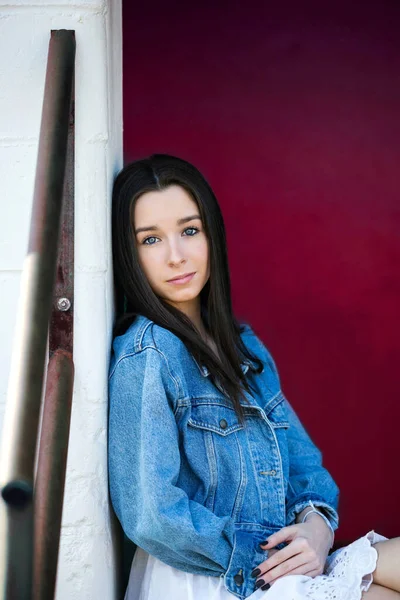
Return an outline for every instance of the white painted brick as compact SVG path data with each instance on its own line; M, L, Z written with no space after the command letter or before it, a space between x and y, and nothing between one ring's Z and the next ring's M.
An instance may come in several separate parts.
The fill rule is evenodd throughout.
M2 435L4 419L5 409L5 405L4 403L0 403L0 435Z
M37 143L12 145L2 145L0 140L0 176L2 197L0 227L0 270L18 270L22 269L28 245L33 194L37 149Z
M64 505L62 524L62 546L57 591L57 600L76 598L96 598L92 586L97 587L98 577L104 578L105 560L108 566L108 578L114 578L117 570L112 542L112 532L109 517L109 504L107 470L107 392L109 341L107 337L108 326L106 319L106 291L110 275L103 273L77 272L75 276L75 297L74 352L75 375ZM106 589L112 585L108 579L102 583ZM99 597L112 598L103 591ZM97 572L101 564L102 573ZM82 588L82 578L86 584ZM75 548L79 541L80 548ZM99 537L102 541L99 547Z
M97 402L106 400L107 368L106 356L108 351L107 346L105 316L105 277L101 274L84 273L76 272L75 277L75 301L74 324L74 359L77 365L75 376L75 390L85 401Z
M96 438L92 439L89 435L82 435L72 431L71 440L71 450L75 449L73 445L78 441L80 445L82 469L78 469L74 462L76 453L72 453L67 476L65 490L65 497L63 513L63 528L78 528L82 526L89 526L102 530L106 528L104 517L107 511L108 500L106 479L106 455L105 430L103 426L100 443L96 443ZM84 466L90 463L90 451L105 460L102 469L97 464L97 471L90 474L83 472ZM101 410L102 418L107 410ZM71 465L75 465L72 469Z
M11 360L11 356L16 318L17 305L18 301L20 284L20 273L16 272L8 273L0 272L0 373L0 403L5 403L7 394L8 383Z
M8 0L0 0L0 8L11 10L9 9L22 7L29 8L47 8L56 6L59 8L66 7L70 9L75 8L81 10L85 7L90 9L95 8L104 9L107 5L107 0L85 0L83 3L76 0L37 0L34 2L31 0L18 0L11 2Z
M105 242L107 233L109 214L106 155L106 142L76 143L75 158L76 237L75 260L76 270L103 271L108 267L110 252ZM37 156L38 143L2 145L0 139L0 175L2 182L2 196L4 201L0 223L0 270L17 270L22 268L28 245Z
M118 569L114 542L115 532L109 504L107 474L107 378L113 311L110 216L113 177L122 165L122 95L121 0L66 0L18 1L13 3L0 0L0 139L0 177L3 202L0 207L0 426L3 418L19 291L20 273L27 248L50 29L75 29L77 44L76 68L75 147L75 299L74 347L75 379L57 585L56 600L116 599Z
M98 142L77 145L76 158L76 177L75 194L77 200L75 204L76 241L75 250L75 267L77 271L105 271L108 265L110 250L107 244L106 232L107 234L108 203L106 161L106 142ZM86 166L90 164L90 170Z
M56 598L64 598L70 600L97 600L115 597L116 579L115 565L110 561L113 551L110 536L88 527L83 526L78 529L64 529L60 546L59 563ZM93 559L93 546L90 540L96 538L96 555L103 568L99 569Z
M76 40L76 63L75 68L76 84L76 141L78 145L93 140L107 140L108 136L106 69L107 62L104 17L101 11L97 13L81 11L71 9L69 14L60 13L58 8L43 8L40 13L27 12L4 14L0 10L0 33L1 47L7 50L8 60L0 60L0 113L3 117L0 121L0 138L38 138L39 134L50 33L52 29L68 29L75 30Z

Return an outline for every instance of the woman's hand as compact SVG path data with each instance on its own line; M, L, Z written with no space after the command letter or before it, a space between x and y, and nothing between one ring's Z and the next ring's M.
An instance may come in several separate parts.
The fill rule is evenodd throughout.
M283 542L288 542L287 546L280 550L271 551L267 560L260 564L258 568L253 571L252 575L257 577L256 587L263 587L267 584L271 584L283 575L291 575L302 574L312 577L322 574L332 541L332 533L328 526L318 514L314 513L308 517L306 522L285 527L269 537L269 544L261 544L263 549L270 549Z

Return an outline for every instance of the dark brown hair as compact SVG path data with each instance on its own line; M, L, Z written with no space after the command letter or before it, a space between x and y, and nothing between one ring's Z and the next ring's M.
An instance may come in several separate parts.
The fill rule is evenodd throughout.
M242 359L248 359L256 364L255 371L260 373L264 364L246 348L240 336L243 328L232 313L231 293L224 221L216 198L210 186L202 174L190 163L182 159L164 154L156 154L126 165L118 175L114 183L112 206L112 230L113 260L116 289L116 321L113 335L122 335L139 314L145 316L157 324L169 330L180 338L197 361L208 368L212 380L230 399L239 418L243 422L243 409L240 403L241 397L246 403L243 388L250 394L251 386L241 368ZM162 190L173 184L182 186L193 198L197 204L209 244L210 268L210 277L200 294L201 314L204 325L217 346L220 361L203 340L192 322L186 315L157 296L153 291L139 263L132 218L135 204L140 195L149 191Z

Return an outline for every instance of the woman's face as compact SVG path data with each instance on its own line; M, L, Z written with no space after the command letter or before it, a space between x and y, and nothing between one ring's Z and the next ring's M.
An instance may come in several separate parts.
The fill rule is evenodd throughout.
M197 205L189 193L179 185L172 185L163 190L147 192L140 196L136 202L134 213L134 227L140 264L155 294L185 313L191 313L194 307L199 305L199 294L209 278L209 253L208 242ZM182 282L170 282L172 278L191 273L195 274Z

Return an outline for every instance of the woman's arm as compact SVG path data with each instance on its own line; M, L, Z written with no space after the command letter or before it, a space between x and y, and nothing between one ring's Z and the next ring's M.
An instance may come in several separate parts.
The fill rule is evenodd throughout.
M312 441L289 402L285 398L285 406L289 423L287 434L289 458L289 473L288 488L286 500L286 526L296 523L296 516L309 506L310 500L328 518L333 530L338 528L338 515L337 510L338 506L339 490L333 479L322 463L322 454ZM262 352L261 358L276 376L280 385L279 373L273 358L261 340L256 336Z
M286 399L286 405L289 424L289 429L287 430L289 457L289 477L286 501L287 525L294 523L296 519L296 515L304 510L311 501L328 519L334 531L338 526L338 510L339 489L330 474L322 464L322 455L307 433L289 402Z
M177 390L175 381L170 373L164 355L155 348L149 346L141 352L122 358L111 373L109 391L110 406L109 419L109 447L108 452L110 493L114 509L127 536L140 547L169 565L185 571L218 576L227 570L233 549L234 523L230 517L219 518L202 505L189 499L186 493L176 485L180 469L178 430L174 414Z

